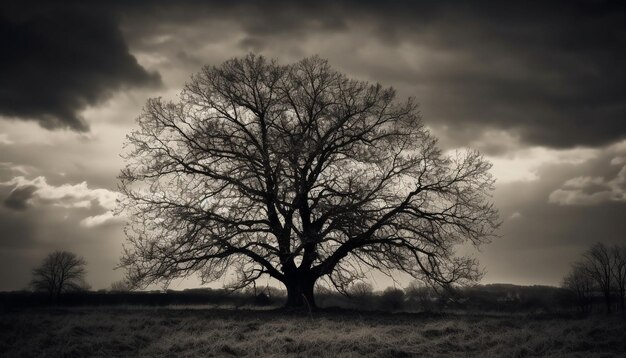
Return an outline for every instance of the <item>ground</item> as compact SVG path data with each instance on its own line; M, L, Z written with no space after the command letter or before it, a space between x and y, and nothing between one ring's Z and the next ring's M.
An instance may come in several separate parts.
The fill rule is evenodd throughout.
M576 318L565 316L550 316L466 314L416 314L331 311L308 314L269 310L264 311L191 308L103 307L87 308L33 309L0 313L0 357L209 357L213 356L312 357L525 357L626 357L626 320L619 317L606 317Z

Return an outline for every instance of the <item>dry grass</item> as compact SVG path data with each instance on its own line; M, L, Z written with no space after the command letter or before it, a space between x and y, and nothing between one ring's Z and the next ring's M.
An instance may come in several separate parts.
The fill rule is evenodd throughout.
M84 308L33 310L5 313L0 318L0 357L192 357L231 356L298 357L306 356L325 357L515 357L626 357L626 319L598 317L584 319L574 319L553 317L393 314L338 312L317 313L312 317L274 311L251 311L124 307L126 308Z

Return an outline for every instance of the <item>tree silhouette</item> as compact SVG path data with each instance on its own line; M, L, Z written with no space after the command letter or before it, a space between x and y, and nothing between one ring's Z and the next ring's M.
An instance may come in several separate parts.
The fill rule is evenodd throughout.
M82 258L73 253L65 251L55 251L47 256L44 260L41 266L33 270L33 278L31 285L34 290L47 292L51 299L57 299L63 292L78 291L87 288L84 278L86 271L86 261Z
M575 264L572 269L563 280L563 287L571 291L574 295L582 313L587 313L591 312L592 306L592 299L595 288L595 284L594 279L583 265L579 264Z
M613 264L611 258L610 250L602 243L596 243L584 253L580 265L594 281L598 288L603 294L607 313L611 313L612 302Z
M481 275L475 259L455 256L454 246L464 243L480 244L490 240L498 223L497 212L487 198L493 186L489 163L473 150L444 155L436 145L437 141L424 126L413 100L398 102L393 89L350 79L333 69L320 57L307 58L286 66L253 54L233 59L218 66L205 66L185 87L178 101L170 102L157 98L149 100L138 120L139 128L127 136L127 163L121 174L122 210L129 214L127 243L121 262L134 284L145 285L198 273L204 282L230 275L236 288L246 286L265 274L285 284L288 292L287 306L315 306L313 287L320 279L344 289L371 268L392 274L398 270L441 285L474 280Z
M620 309L622 313L625 313L626 287L626 246L620 246L616 245L611 248L611 258L613 262L613 267L612 271L614 283L616 289L618 294Z
M590 302L590 298L594 291L599 291L604 298L607 313L611 313L612 307L612 300L614 293L618 300L620 311L624 312L626 289L626 246L616 245L609 247L599 241L584 252L580 261L575 264L570 272L564 279L564 287L569 289L577 295L579 301Z

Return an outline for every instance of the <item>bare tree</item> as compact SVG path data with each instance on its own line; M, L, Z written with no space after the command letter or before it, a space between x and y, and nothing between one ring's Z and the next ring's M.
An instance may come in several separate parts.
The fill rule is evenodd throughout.
M230 273L237 287L245 286L266 274L286 285L289 306L314 306L314 285L321 279L341 289L362 278L369 268L391 274L398 270L444 285L478 279L481 273L474 258L455 257L454 246L469 242L477 246L490 240L498 223L497 212L487 198L493 187L490 166L478 152L469 150L446 155L437 148L436 141L423 124L413 101L398 102L393 89L350 79L330 68L327 61L314 56L286 66L257 55L229 60L219 66L207 66L188 83L176 103L150 98L138 120L139 128L128 136L127 164L120 175L122 192L126 195L120 208L130 215L127 243L121 263L136 284L162 282L196 273L206 282Z
M612 270L614 285L618 294L621 313L625 313L626 285L626 246L620 246L616 245L611 248L611 258L613 262L613 268Z
M569 274L564 278L562 286L573 293L580 308L582 313L588 313L591 311L592 303L592 295L595 290L594 281L588 271L581 264L575 264Z
M591 247L588 251L584 253L582 262L579 264L593 280L598 288L602 293L604 297L607 313L611 313L612 300L613 268L613 262L610 251L603 243L597 243Z
M47 291L50 297L55 299L65 292L84 290L88 287L84 279L86 272L86 261L82 258L73 253L65 251L55 251L47 256L44 260L41 266L33 270L33 278L31 285L35 291Z

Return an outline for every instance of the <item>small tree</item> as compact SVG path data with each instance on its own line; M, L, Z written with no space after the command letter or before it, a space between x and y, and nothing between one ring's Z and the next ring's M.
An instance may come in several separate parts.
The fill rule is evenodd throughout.
M614 262L610 251L603 243L597 243L584 253L583 256L582 261L578 264L594 282L597 288L601 291L605 301L606 310L607 314L611 313L612 305L612 295L614 279Z
M73 253L65 251L55 251L47 256L44 260L41 266L33 270L33 278L31 285L34 290L47 292L51 299L58 299L61 294L66 292L83 290L88 287L84 280L86 272L86 261L82 258Z
M437 146L437 141L426 129L412 100L397 102L394 89L351 79L331 68L326 61L315 56L290 65L280 65L257 55L230 60L219 66L207 66L187 84L177 103L150 98L138 120L139 128L127 136L130 150L120 177L124 198L121 209L129 213L128 242L121 262L135 283L146 285L198 273L205 282L230 274L234 277L234 287L245 287L265 274L285 284L288 294L287 306L315 306L314 289L317 280L327 280L343 292L352 283L362 279L366 271L373 268L391 275L399 271L443 285L477 280L481 273L474 259L455 256L455 247L461 243L481 244L490 240L498 223L497 212L488 198L493 186L489 163L476 151L462 151L447 156Z
M592 301L592 297L594 290L594 280L586 269L578 264L573 266L569 274L564 278L562 286L572 292L582 313L587 313L591 311Z
M616 245L611 248L611 256L613 268L612 270L614 286L618 294L620 309L623 314L625 312L626 286L626 246L618 246Z

